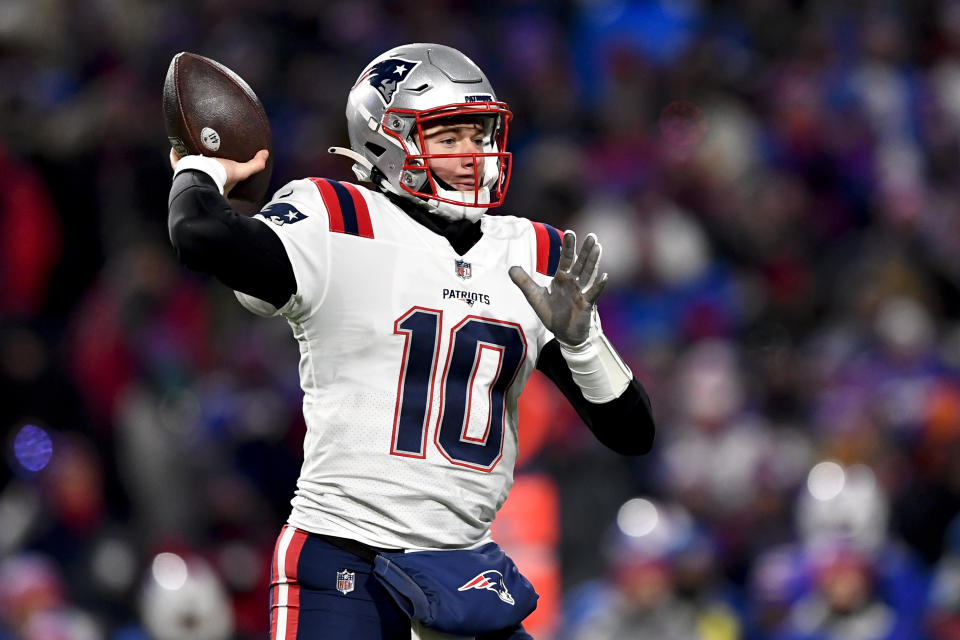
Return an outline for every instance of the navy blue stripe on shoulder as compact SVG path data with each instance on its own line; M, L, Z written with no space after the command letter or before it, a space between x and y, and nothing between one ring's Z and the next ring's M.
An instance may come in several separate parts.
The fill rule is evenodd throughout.
M560 231L548 224L545 224L549 237L549 254L547 268L547 275L554 276L557 270L561 252L563 234Z
M343 232L355 236L359 235L356 207L349 191L340 182L324 178L323 180L331 186L336 194L342 215L343 219Z

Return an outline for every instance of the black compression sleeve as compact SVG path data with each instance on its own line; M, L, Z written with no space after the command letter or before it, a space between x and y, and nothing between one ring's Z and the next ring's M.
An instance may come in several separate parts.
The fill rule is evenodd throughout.
M214 275L227 286L267 302L278 308L282 308L296 291L296 281L290 261L279 237L262 223L233 211L225 197L221 195L212 178L201 171L185 170L174 177L168 201L168 224L170 237L180 262L193 269Z
M649 452L653 444L655 429L650 402L645 391L635 376L620 397L605 403L595 404L585 399L580 388L574 380L556 340L551 340L541 351L536 367L555 383L598 440L607 447L622 455L641 455Z

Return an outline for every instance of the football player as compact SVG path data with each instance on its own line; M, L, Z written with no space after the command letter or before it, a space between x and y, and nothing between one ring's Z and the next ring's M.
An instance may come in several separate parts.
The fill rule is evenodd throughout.
M526 583L509 561L498 570L475 569L474 557L502 554L491 540L490 525L511 487L517 450L517 400L534 367L554 381L601 443L622 454L641 455L650 449L655 431L647 394L602 333L595 305L607 279L599 273L600 244L589 234L577 253L575 234L523 218L485 213L503 202L510 176L507 136L511 114L479 68L458 50L435 44L412 44L391 49L369 64L350 91L346 111L351 148L329 150L350 158L361 185L314 177L288 182L254 218L236 215L226 198L234 184L265 168L266 150L244 163L199 156L171 157L175 172L169 199L169 234L182 264L218 277L250 312L285 318L298 342L306 424L303 463L288 522L277 541L271 587L272 639L445 637L528 638L515 611L501 629L439 621L445 607L479 612L488 624L499 624L495 607L520 611ZM407 569L417 594L427 592L431 615L417 613L383 566L407 566L423 559L426 568ZM449 585L432 586L433 573L445 575Z

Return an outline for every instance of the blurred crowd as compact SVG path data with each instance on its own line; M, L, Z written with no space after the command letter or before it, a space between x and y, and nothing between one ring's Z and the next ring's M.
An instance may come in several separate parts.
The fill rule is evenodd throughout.
M638 459L620 458L597 443L547 382L534 377L523 398L517 489L497 523L497 535L545 595L532 628L539 639L856 640L960 638L960 85L960 1L750 0L400 1L113 0L4 0L0 8L0 434L0 640L249 640L266 637L269 558L299 471L303 431L294 342L285 323L247 315L225 287L177 265L165 229L169 171L160 97L169 59L184 49L214 58L243 75L264 103L275 137L273 187L306 175L350 180L349 165L325 152L347 141L343 111L348 90L367 62L390 46L410 41L441 42L461 49L481 66L514 113L509 146L516 160L505 211L599 236L611 282L599 304L605 329L650 393L659 431L653 453Z

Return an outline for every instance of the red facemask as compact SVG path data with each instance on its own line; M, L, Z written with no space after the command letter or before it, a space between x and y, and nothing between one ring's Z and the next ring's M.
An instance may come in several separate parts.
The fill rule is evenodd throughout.
M476 103L456 103L419 111L407 109L391 108L386 110L383 120L383 131L396 139L407 149L400 130L403 124L413 117L414 125L407 139L412 139L420 151L426 149L424 129L436 124L438 120L457 117L491 116L494 120L491 134L493 151L477 153L432 154L424 153L407 153L402 169L400 186L410 194L430 200L464 206L487 208L502 206L510 178L512 154L506 152L508 125L512 115L504 102L481 102ZM445 158L469 159L474 169L474 186L472 198L468 195L461 201L442 196L441 191L445 186L429 168L429 160ZM486 166L493 161L497 162L495 176ZM481 198L481 193L489 188L489 199Z

